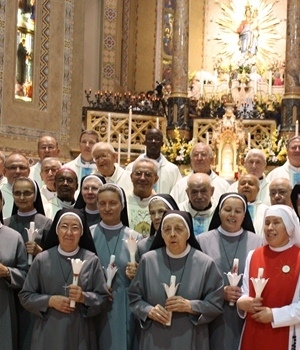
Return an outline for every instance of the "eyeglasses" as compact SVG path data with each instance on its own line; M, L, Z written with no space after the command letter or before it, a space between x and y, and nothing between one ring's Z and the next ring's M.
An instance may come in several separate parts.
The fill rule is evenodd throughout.
M158 137L147 137L146 140L146 142L153 142L157 143L162 142L162 139Z
M94 162L98 161L100 159L104 160L109 158L109 154L104 154L96 156L93 158Z
M134 171L132 174L136 177L142 177L140 176L144 175L144 177L148 178L152 178L154 175L155 174L149 171Z
M28 170L28 167L26 166L13 165L9 166L6 166L5 169L13 171L17 171L15 170L19 169L19 171L23 171Z
M62 231L60 232L65 233L69 231L70 230L72 234L77 234L82 232L82 228L81 227L76 225L70 226L66 224L63 224L58 226L58 231Z
M67 182L68 184L72 184L76 181L74 179L65 177L60 177L55 180L59 183L62 183Z
M46 168L41 170L43 171L41 172L48 173L51 171L52 173L56 173L59 169L60 168Z
M29 197L35 193L31 191L26 190L28 191L15 191L13 192L13 196L17 197L21 197L23 195L25 197Z
M100 187L92 186L84 186L83 188L82 186L82 191L86 192L90 191L94 192L98 192L99 188Z
M273 197L277 195L275 194L277 194L282 197L286 195L287 195L288 191L289 193L290 191L283 190L280 190L276 191L270 191L269 195L271 196L269 197Z

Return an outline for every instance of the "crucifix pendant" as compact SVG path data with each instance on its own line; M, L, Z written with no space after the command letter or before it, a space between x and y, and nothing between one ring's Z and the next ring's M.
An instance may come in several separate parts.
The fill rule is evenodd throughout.
M63 287L64 291L64 295L67 296L67 294L68 286L66 282L65 285Z

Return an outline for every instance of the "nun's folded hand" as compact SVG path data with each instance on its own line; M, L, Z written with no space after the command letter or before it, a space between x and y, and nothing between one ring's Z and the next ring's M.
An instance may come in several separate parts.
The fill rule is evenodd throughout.
M34 241L27 241L25 245L26 245L26 250L28 254L33 254L31 255L35 256L39 253L42 252L42 248Z
M84 303L84 294L80 286L74 285L73 286L72 284L68 286L69 293L69 297L71 301L72 300L79 303Z
M48 306L55 309L60 312L68 314L74 311L74 308L71 308L70 305L70 300L68 297L59 295L54 295L50 297L48 304Z
M170 313L162 306L158 304L156 306L152 308L148 314L148 317L151 319L164 325L168 323L170 319Z
M127 266L125 270L126 275L131 281L135 276L137 270L138 264L138 263L135 262L133 263L128 262L127 265Z
M239 298L242 294L242 291L240 287L236 286L225 286L224 289L224 299L229 302L233 302L235 303Z
M165 307L167 311L172 312L186 312L190 313L191 311L191 305L189 300L184 298L180 296L175 296L168 298L166 301Z

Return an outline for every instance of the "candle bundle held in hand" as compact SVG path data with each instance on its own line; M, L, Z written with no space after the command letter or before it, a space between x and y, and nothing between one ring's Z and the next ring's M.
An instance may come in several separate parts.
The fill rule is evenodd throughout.
M176 286L176 277L177 276L171 275L170 282L170 286L169 286L165 283L163 283L164 288L167 296L169 298L173 296L175 296L177 289L179 285L178 283ZM170 326L171 324L171 320L172 314L170 311L170 320L166 325L166 326Z
M71 261L73 273L73 282L72 284L77 286L78 284L78 278L85 260L83 261L79 259L73 259L72 257ZM76 301L72 300L70 302L70 307L75 307L75 302Z
M30 226L28 230L28 228L24 228L27 230L28 240L29 241L34 241L37 233L38 233L39 230L37 229L35 229L35 224L34 222L30 222ZM28 265L30 265L32 264L33 256L32 254L28 254Z
M130 236L128 240L126 240L127 245L130 255L130 261L131 263L135 263L135 256L137 249L137 242L134 238L130 232Z
M113 279L118 269L115 265L115 255L111 255L109 264L106 269L107 284L108 288L111 288L112 282Z
M256 296L255 294L256 299L257 298L260 298L263 291L269 279L266 279L262 277L264 272L264 270L263 268L259 268L258 270L258 274L257 278L250 277L253 284Z
M235 258L233 262L232 269L233 270L227 273L227 274L224 272L227 276L230 286L237 286L243 274L238 275L238 271L239 259ZM233 306L236 304L233 302L229 302L230 307L231 306Z

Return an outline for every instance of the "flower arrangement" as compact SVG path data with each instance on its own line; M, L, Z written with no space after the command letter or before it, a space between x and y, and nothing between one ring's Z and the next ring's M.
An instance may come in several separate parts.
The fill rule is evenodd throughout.
M190 163L190 152L193 146L196 142L195 138L189 141L188 141L180 136L179 128L175 128L174 131L174 139L166 138L165 137L164 144L161 150L164 156L171 162L178 165L189 165Z
M271 137L267 137L263 139L261 143L261 147L264 152L266 156L268 166L269 165L280 165L284 164L287 158L287 151L286 147L288 140L288 136L283 136L279 138L279 130L277 129L272 133Z

